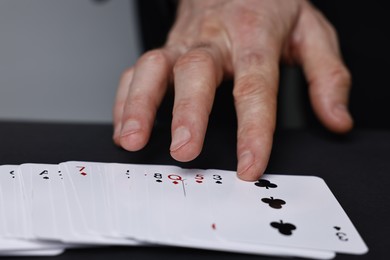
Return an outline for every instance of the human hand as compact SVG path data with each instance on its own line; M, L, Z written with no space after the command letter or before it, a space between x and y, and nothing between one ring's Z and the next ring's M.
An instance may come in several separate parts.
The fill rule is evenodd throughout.
M310 100L315 113L323 124L332 131L339 133L346 132L352 128L353 122L347 108L350 85L350 75L340 56L337 36L334 29L318 10L305 0L186 0L179 3L177 20L170 33L166 44L162 48L150 51L141 56L135 65L124 73L119 84L114 111L114 142L130 152L144 148L149 138L157 110L170 82L174 82L175 96L172 124L172 140L170 148L171 156L179 161L189 161L197 157L201 151L216 89L224 78L234 78L234 86L233 93L238 123L237 141L238 175L242 180L257 180L263 173L269 160L276 120L276 108L280 61L301 65L308 82Z

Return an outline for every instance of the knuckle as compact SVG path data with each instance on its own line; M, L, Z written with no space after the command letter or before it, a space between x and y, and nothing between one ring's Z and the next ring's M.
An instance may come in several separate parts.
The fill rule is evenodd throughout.
M188 119L192 118L197 117L205 118L209 116L210 112L207 108L207 106L203 106L198 104L191 99L187 98L179 101L175 104L172 113L173 117L175 117L179 115L185 115Z
M169 57L166 54L162 49L157 49L149 51L142 55L141 59L140 57L140 62L143 63L150 63L159 65L163 66L165 65L169 65L170 63Z
M252 116L242 120L239 126L238 131L238 136L247 138L251 138L255 140L258 139L263 140L264 138L267 139L272 136L275 130L276 124L276 110L268 111L264 113L266 111L259 110L257 114L252 114Z
M189 101L190 100L182 100L176 104L175 105L173 108L172 112L173 116L177 115L178 113L187 112L185 111L190 111L194 108L193 107Z
M269 95L276 96L276 87L272 86L273 84L267 81L263 75L259 74L260 75L249 75L243 76L237 79L235 83L235 86L233 90L233 96L236 102L249 99L255 97L264 96L268 97Z
M147 94L141 93L136 93L132 95L131 96L127 102L124 105L126 111L132 111L133 108L140 107L148 107L152 101L152 100Z
M243 124L238 128L237 135L238 140L240 144L238 148L243 149L240 146L248 144L244 140L250 140L250 144L255 147L261 147L270 146L272 142L274 131L275 133L275 124L274 121L260 124L259 122L248 122ZM267 145L264 144L269 142L269 144Z
M266 58L263 54L259 52L255 52L251 51L251 52L244 55L240 56L238 61L240 65L241 64L244 64L249 67L259 67L266 63Z
M192 103L189 99L185 99L178 102L175 105L173 109L173 114L174 116L180 113L190 112L194 110L195 109L193 104Z
M323 74L320 74L313 78L308 81L310 86L312 86L316 88L323 88L320 86L334 86L338 88L348 88L350 87L352 82L352 78L350 73L347 68L342 65L337 65Z
M330 74L332 78L336 81L337 85L343 86L344 87L348 87L351 85L352 81L352 77L348 69L347 70L344 66L340 66L332 71Z
M256 95L259 91L259 80L257 77L251 76L244 76L239 78L236 82L236 86L234 87L233 92L234 99L238 100L246 97Z
M189 69L199 66L213 66L214 64L212 55L207 51L198 49L190 51L189 52L179 58L176 63L174 67L174 72L182 70Z

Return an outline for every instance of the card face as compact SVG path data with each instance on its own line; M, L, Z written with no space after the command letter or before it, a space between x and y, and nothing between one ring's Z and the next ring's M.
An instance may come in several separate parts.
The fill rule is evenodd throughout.
M4 237L7 236L6 225L6 219L3 199L2 190L0 187L0 237ZM0 174L2 174L1 171L1 166L0 169Z
M131 209L133 197L130 197L130 191L132 190L134 178L132 177L133 171L130 171L130 167L124 166L123 169L120 165L112 164L104 164L104 171L105 172L104 179L104 185L106 190L107 198L107 204L111 213L112 220L112 233L114 236L127 237L132 237L133 225L132 217L133 217L132 207Z
M180 168L171 166L148 166L146 171L149 203L149 206L147 214L151 216L149 220L151 224L149 227L150 238L156 243L169 243L183 239L182 235L185 231L183 228L186 220L185 217L186 190L185 181L185 177Z
M73 218L73 224L78 224L79 226L78 230L84 230L88 234L97 234L96 229L97 224L95 214L95 207L94 209L95 202L95 198L93 192L93 177L95 169L93 164L84 162L65 162L60 165L62 171L66 172L67 177L65 180L68 198L71 198L72 202L70 205L72 207L71 211L74 215L78 214L77 219Z
M323 180L317 177L305 176L271 175L265 175L262 179L254 183L249 182L235 181L231 183L225 192L221 192L215 197L213 207L218 237L227 241L301 248L347 253L360 254L367 252L367 248L357 231ZM225 199L221 199L222 194Z
M98 237L91 233L86 224L86 219L83 213L82 205L78 198L78 197L83 191L76 192L76 189L71 179L71 173L69 172L66 163L59 164L59 171L53 183L53 187L56 187L56 191L55 206L56 216L63 221L59 228L59 232L63 241L67 243L93 244L100 243L100 241ZM80 168L81 171L85 170Z
M72 232L67 234L69 237L64 241L71 243L81 243L95 245L134 245L139 243L132 240L126 239L118 239L104 236L104 234L100 234L97 219L95 214L100 214L97 210L94 196L94 190L93 186L95 178L93 177L97 171L96 167L100 163L72 161L62 163L59 165L62 176L66 202L69 213L69 220Z
M184 219L187 220L182 233L186 240L196 243L198 241L207 241L214 242L218 239L213 229L212 208L211 199L212 193L210 189L213 181L212 176L208 175L204 170L196 169L192 169L190 170L182 170L184 176L186 192L185 201L185 214Z
M232 242L220 239L216 235L215 219L213 217L211 208L212 204L211 198L215 193L209 190L216 187L220 188L222 196L224 189L222 185L230 180L232 184L237 180L235 174L229 172L230 176L224 176L197 169L183 169L172 167L160 166L152 169L148 166L147 176L149 199L150 201L148 214L154 215L149 220L151 231L150 241L171 245L227 251L260 254L279 256L296 256L320 259L330 259L335 256L335 252L295 248L281 247L269 245L252 244Z
M154 243L161 243L162 241L166 241L167 237L166 229L170 230L170 226L166 227L167 223L169 225L166 220L166 211L169 211L170 207L166 208L165 202L168 200L165 196L164 188L163 186L165 182L164 178L166 174L164 170L162 170L166 167L158 167L148 166L143 173L145 177L146 185L146 190L147 194L145 198L146 198L146 218L149 224L147 227L147 235L146 239ZM181 218L178 215L177 218Z
M144 171L144 167L135 165L114 163L108 165L108 171L112 176L112 182L111 191L109 196L113 199L111 205L114 205L114 222L117 227L117 232L126 238L142 241L147 239L148 222L146 213L147 207L147 197L146 178Z
M53 175L57 174L58 169L58 165L52 164L23 164L19 166L19 171L22 177L22 180L25 197L25 201L27 212L26 220L30 234L30 238L35 238L49 240L60 240L57 230L57 226L54 210L51 183Z
M174 234L182 234L174 240L174 244L190 247L205 248L217 250L279 256L292 256L305 257L319 259L331 259L335 257L335 252L315 250L281 247L269 245L236 243L220 239L216 234L217 228L212 209L212 197L218 196L218 190L222 200L224 199L224 189L229 186L229 182L233 183L238 180L234 172L215 172L207 170L193 169L181 169L176 171L183 181L185 186L184 199L184 217L180 217L186 221L179 223L175 222L178 229L173 231ZM177 216L183 216L176 213L173 214Z
M52 191L51 195L53 203L53 209L56 221L56 223L61 223L57 227L57 231L61 241L66 242L75 242L78 238L71 222L70 214L70 208L68 204L69 203L67 199L65 187L65 180L67 177L65 172L58 165L57 171L53 173L50 177L51 177L51 181Z
M2 165L0 168L0 189L2 190L3 208L7 210L4 211L5 225L5 232L7 237L20 238L26 236L26 231L27 229L25 219L25 214L23 202L23 192L21 180L20 175L18 172L18 166L12 165Z
M96 221L96 229L97 233L103 236L112 237L117 237L117 234L115 233L113 221L113 213L111 209L110 204L108 192L107 182L109 182L109 178L103 163L99 163L94 166L94 172L92 180L92 186L94 198L94 209Z

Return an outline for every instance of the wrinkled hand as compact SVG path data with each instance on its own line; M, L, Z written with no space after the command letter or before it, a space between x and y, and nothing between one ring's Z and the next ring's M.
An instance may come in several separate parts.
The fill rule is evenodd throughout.
M238 163L237 172L240 178L246 180L256 180L262 175L267 165L271 149L276 118L276 108L280 61L298 64L302 66L309 85L309 94L314 111L322 123L332 131L342 133L351 129L353 123L347 109L348 97L350 86L350 76L340 57L337 37L333 28L320 12L305 0L185 0L180 3L176 22L171 31L164 47L143 54L135 65L124 73L119 85L114 112L114 142L129 151L135 151L144 147L149 139L157 110L170 82L174 82L175 96L172 124L172 139L170 150L172 157L179 161L189 161L197 157L201 151L216 89L224 78L234 78L234 88L233 93L238 121L237 148Z

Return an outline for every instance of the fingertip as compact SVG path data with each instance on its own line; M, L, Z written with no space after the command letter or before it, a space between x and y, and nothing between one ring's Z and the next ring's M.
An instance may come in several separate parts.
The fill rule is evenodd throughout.
M255 160L255 158L252 152L250 151L244 151L239 156L238 160L237 173L238 178L245 181L255 181L259 179L263 174L265 170L265 166L261 163L261 160Z
M131 119L131 120L126 121L123 125L122 129L120 131L119 137L116 139L119 139L119 143L125 150L132 151L137 151L143 148L146 144L147 137L146 137L144 132L142 130L141 123L136 120Z
M120 137L120 146L124 149L128 151L137 151L141 149L145 146L146 142L145 142L143 137L141 133L133 133L128 135Z
M343 134L348 132L353 128L354 122L352 117L346 105L344 104L338 104L334 106L332 111L334 119L333 125L331 129L332 130L337 133Z
M317 116L321 123L329 130L334 133L339 134L345 134L352 130L354 125L354 121L347 107L344 103L338 104L337 103L332 105L326 104L322 106L314 106Z
M254 166L251 166L243 172L241 172L237 171L237 175L239 179L246 181L257 181L263 175L264 171Z
M254 162L254 158L252 152L248 151L243 151L245 152L242 152L238 159L237 172L237 173L239 176L244 174L253 164Z
M197 153L183 151L184 149L181 151L171 151L170 153L173 159L180 162L189 162L195 159L199 154Z
M185 126L178 126L174 131L172 135L172 140L170 148L170 153L173 158L178 161L183 162L187 162L192 160L196 158L200 154L201 150L202 144L198 143L193 136L189 128Z
M191 140L191 133L189 129L188 128L184 126L180 126L173 132L171 145L170 147L170 151L173 152L177 151L178 150L185 145Z
M351 86L351 82L349 74L347 70L343 68L339 68L333 73L329 73L322 75L320 79L318 79L312 83L309 90L312 106L317 116L323 125L332 132L341 134L349 132L353 127L354 121L348 108L349 94Z
M200 153L200 149L193 144L190 143L183 146L177 150L173 151L171 149L170 153L172 157L173 158L178 161L181 162L188 162L193 160L198 157L198 156Z
M184 145L178 149L173 151L171 149L170 153L172 157L173 158L178 161L181 162L188 162L193 160L198 157L201 151L201 149L195 144L191 142L189 143Z

